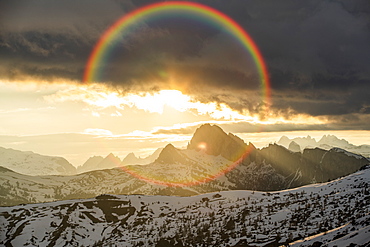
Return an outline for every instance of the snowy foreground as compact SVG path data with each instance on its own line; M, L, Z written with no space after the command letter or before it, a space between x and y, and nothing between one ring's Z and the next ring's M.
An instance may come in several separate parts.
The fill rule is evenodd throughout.
M284 245L303 246L336 246L368 246L370 242L370 167L348 176L331 182L306 186L289 190L274 192L233 191L213 193L188 197L127 195L103 195L90 199L61 201L39 204L31 204L0 208L0 246L7 246L277 246Z

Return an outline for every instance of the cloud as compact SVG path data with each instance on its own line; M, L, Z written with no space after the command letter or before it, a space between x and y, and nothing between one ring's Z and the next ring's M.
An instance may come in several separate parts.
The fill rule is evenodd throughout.
M111 131L105 129L89 128L84 130L83 134L95 135L100 136L111 136L113 135Z
M225 104L219 104L216 102L209 102L203 103L177 90L161 90L157 92L143 92L139 94L122 94L100 84L92 84L83 87L79 86L71 87L43 97L48 103L56 103L72 101L73 102L82 102L91 107L94 116L100 116L98 111L110 108L115 109L113 115L120 115L119 110L122 110L126 107L132 107L152 113L157 113L162 114L166 106L170 107L179 112L190 111L198 115L207 115L214 119L228 119L226 120L242 119L248 121L259 121L256 117L248 116L251 114L242 114L229 107Z
M269 70L272 90L272 109L274 116L279 114L288 118L290 114L303 114L320 117L327 117L340 126L345 126L348 117L353 115L351 122L355 128L366 128L367 124L364 120L369 116L370 94L370 19L370 2L365 0L347 1L294 1L288 0L278 1L233 1L229 2L204 0L199 2L218 9L233 18L249 33L260 49ZM251 55L244 52L235 40L214 26L193 19L169 21L160 18L141 24L139 29L124 37L116 47L112 48L110 56L104 62L99 82L111 85L124 94L167 89L179 90L203 103L216 102L239 112L264 115L262 87ZM2 1L0 8L6 10L0 18L1 27L0 42L0 79L16 81L26 80L45 81L67 80L81 81L86 62L92 49L102 33L118 18L128 12L153 1L132 2L128 1Z
M56 108L54 107L49 106L49 107L32 108L20 108L9 110L4 110L0 109L0 114L8 114L24 112L29 111L48 111L53 110Z

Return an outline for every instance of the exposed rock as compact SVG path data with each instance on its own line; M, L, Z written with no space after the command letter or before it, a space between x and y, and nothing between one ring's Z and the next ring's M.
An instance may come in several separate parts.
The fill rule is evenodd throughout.
M207 154L216 156L220 155L229 160L234 161L239 158L247 150L247 146L242 139L230 133L226 134L219 126L207 124L204 124L197 129L194 134L187 148L190 149L199 151L200 150L204 150Z

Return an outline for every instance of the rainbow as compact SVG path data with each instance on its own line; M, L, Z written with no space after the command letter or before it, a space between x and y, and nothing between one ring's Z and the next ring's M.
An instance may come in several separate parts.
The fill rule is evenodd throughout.
M221 12L212 8L198 3L192 2L169 1L167 2L160 2L144 6L133 11L125 15L117 21L105 31L93 49L88 59L83 76L83 83L90 83L99 81L102 68L116 40L129 33L135 25L145 20L153 18L159 18L164 15L184 15L193 18L199 18L215 25L219 28L226 31L232 37L250 54L254 62L259 75L261 86L261 93L267 110L270 103L270 85L267 67L257 46L252 39L242 27L229 17ZM175 180L167 181L163 178L157 177L153 174L147 174L139 168L134 166L122 167L123 170L136 177L148 182L169 186L189 186L194 185L212 180L226 173L236 167L250 152L250 150L245 150L238 160L216 171L212 174L189 181Z
M225 30L241 44L251 55L255 63L260 78L262 91L262 96L265 102L266 106L270 106L270 98L271 94L269 77L266 64L263 59L262 55L257 46L252 39L242 27L232 19L218 10L212 8L198 3L192 2L168 1L170 2L161 2L148 5L137 9L125 15L119 19L105 31L93 49L88 59L83 76L83 82L88 83L98 81L101 70L101 65L105 63L105 58L109 52L111 44L124 33L129 31L129 28L145 19L170 13L176 13L185 14L191 16L199 16L211 22Z

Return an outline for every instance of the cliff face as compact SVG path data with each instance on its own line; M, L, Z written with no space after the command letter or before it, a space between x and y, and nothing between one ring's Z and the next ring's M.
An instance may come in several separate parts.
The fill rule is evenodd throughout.
M356 171L365 165L370 163L367 159L359 155L354 155L343 150L335 148L328 151L323 155L320 163L320 167L323 171L323 181L332 180L344 176L348 175Z
M286 177L287 187L294 187L316 182L324 182L344 176L353 173L370 162L367 159L361 156L354 156L350 153L346 152L342 152L336 149L332 149L328 151L319 148L311 149L306 149L301 153L295 153L281 146L275 144L258 151L256 162L264 162L271 165L276 171L278 173Z
M305 149L301 154L299 145L295 143L291 144L295 146L297 152L293 152L282 146L276 144L272 144L267 147L260 150L255 148L252 144L247 145L239 138L231 133L227 134L218 126L206 124L198 128L195 133L188 146L188 149L201 150L211 155L219 155L233 162L238 162L239 165L225 175L229 181L235 184L236 189L274 190L291 188L308 184L315 182L324 182L344 176L353 173L370 162L367 159L359 155L355 155L338 149L324 150L319 148L309 149Z
M205 124L198 128L194 134L187 148L193 150L198 150L196 151L204 150L207 154L216 156L220 155L229 160L233 161L238 159L246 151L248 147L243 140L236 136L231 133L227 134L219 127L215 125Z

